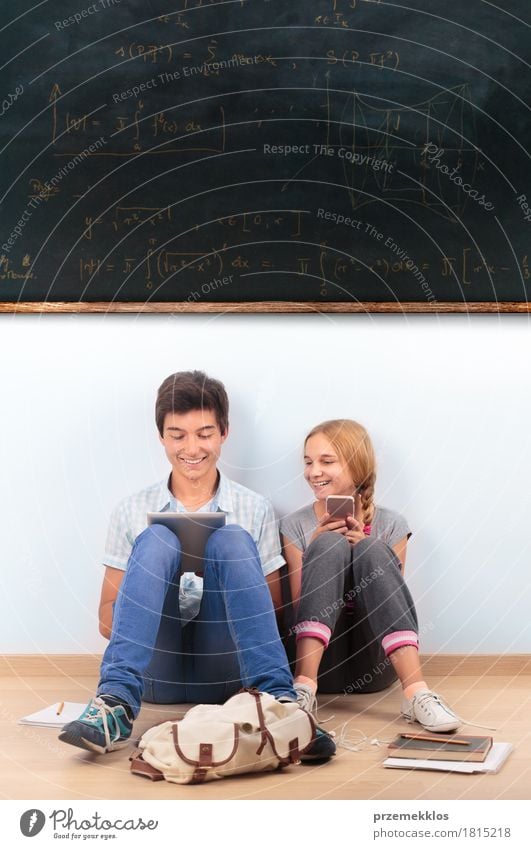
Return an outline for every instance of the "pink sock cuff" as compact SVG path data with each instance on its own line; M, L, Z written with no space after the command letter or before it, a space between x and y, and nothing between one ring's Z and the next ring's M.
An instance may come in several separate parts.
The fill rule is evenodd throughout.
M304 621L297 624L294 628L296 635L296 641L306 637L313 637L323 642L325 648L328 646L332 632L329 627L322 623L314 621Z
M382 640L382 646L386 656L388 656L397 649L404 646L413 646L418 649L418 636L416 632L412 631L397 631L385 636Z

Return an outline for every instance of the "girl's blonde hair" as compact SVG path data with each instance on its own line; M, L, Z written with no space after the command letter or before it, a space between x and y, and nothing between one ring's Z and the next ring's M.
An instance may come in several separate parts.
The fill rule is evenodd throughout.
M314 427L306 436L304 446L313 435L322 434L326 436L341 458L347 465L354 483L362 498L363 516L365 524L370 524L374 514L374 488L376 477L376 463L374 449L367 430L359 423L350 419L337 419L323 422Z

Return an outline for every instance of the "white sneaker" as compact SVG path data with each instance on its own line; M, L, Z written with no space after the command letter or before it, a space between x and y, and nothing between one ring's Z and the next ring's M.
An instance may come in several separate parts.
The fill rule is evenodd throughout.
M401 714L410 722L418 722L429 732L447 732L456 730L461 725L461 720L443 700L435 693L427 689L421 689L416 692L411 700L403 698L401 706Z
M297 702L300 708L313 715L317 708L317 699L312 689L309 685L302 683L294 683L294 688L297 695Z

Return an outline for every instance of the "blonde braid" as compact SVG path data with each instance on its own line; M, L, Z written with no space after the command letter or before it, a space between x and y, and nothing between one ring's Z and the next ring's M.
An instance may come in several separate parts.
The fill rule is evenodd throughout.
M359 490L362 499L363 519L365 525L370 525L374 516L374 505L373 501L374 497L374 489L376 477L375 472L372 472L363 484L360 485Z

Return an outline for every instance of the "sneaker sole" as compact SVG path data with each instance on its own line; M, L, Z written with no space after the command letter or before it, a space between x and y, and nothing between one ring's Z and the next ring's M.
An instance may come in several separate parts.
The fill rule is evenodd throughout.
M82 736L83 732L80 728L69 728L60 732L58 739L64 742L77 747L100 754L103 754L123 748L129 745L130 739L114 743L110 748L100 746Z
M316 752L301 753L300 758L301 763L312 762L318 761L323 762L335 756L337 752L337 748L334 743L332 751L332 746L330 746L330 740L327 740L325 745L324 740L321 747L322 751L319 751L319 747L316 746ZM315 742L311 745L315 746ZM328 751L325 750L328 746Z
M300 757L300 762L303 764L310 762L324 762L330 759L336 755L336 751L332 754L328 755L306 755L308 756L302 755Z
M402 714L402 717L409 723L415 723L420 725L423 729L432 733L446 733L457 730L461 725L463 723L457 722L453 722L442 725L435 727L431 727L424 725L417 720L412 718L406 714Z

